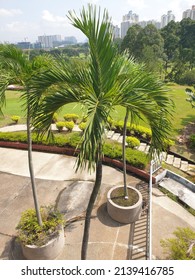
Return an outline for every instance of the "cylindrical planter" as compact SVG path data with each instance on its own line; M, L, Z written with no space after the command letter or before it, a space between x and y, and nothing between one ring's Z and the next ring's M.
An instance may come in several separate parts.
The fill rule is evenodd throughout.
M111 188L107 194L107 210L110 217L114 220L121 223L127 224L132 223L138 220L141 214L142 208L142 196L141 194L136 188L128 186L128 188L129 188L135 191L138 195L138 200L134 205L130 206L122 206L115 204L111 198L111 193L114 192L112 191L122 186L116 186L112 188Z
M64 234L64 229L62 226L62 228L59 232L59 233L55 238L51 239L48 243L44 245L39 247L34 245L23 245L22 243L22 251L25 258L29 260L52 260L57 258L57 257L61 252L64 246L64 239L65 241Z

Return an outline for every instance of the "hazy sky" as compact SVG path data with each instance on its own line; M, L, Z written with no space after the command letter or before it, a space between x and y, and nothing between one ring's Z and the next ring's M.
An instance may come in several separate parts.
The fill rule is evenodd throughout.
M78 14L80 10L90 2L108 10L109 15L112 19L113 23L119 25L122 20L122 16L131 10L138 15L140 20L145 20L154 19L160 21L161 16L167 13L168 10L172 10L174 15L176 16L176 21L180 21L182 18L182 12L187 9L191 8L194 3L195 6L195 0L121 0L117 1L107 0L48 0L0 0L0 42L9 41L7 42L28 41L35 42L39 35L52 35L57 34L62 36L62 37L74 35L79 41L84 39L83 35L70 25L69 21L66 16L69 10L75 10Z

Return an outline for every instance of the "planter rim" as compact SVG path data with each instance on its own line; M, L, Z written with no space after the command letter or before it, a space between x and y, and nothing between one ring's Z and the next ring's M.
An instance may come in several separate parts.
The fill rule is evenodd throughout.
M30 248L35 248L33 249L38 248L42 248L46 247L54 242L55 242L55 241L59 236L62 230L63 232L64 230L63 226L61 226L61 228L57 230L55 235L47 242L44 244L40 246L32 244L25 244L21 242L22 244L22 246Z
M107 198L112 205L120 209L132 209L136 207L140 204L140 199L142 199L142 196L140 192L135 188L131 186L127 186L127 188L134 190L138 195L139 196L138 201L134 204L130 206L121 206L113 202L112 198L111 200L111 195L112 191L118 188L125 187L122 185L118 186L115 186L110 189L107 194Z

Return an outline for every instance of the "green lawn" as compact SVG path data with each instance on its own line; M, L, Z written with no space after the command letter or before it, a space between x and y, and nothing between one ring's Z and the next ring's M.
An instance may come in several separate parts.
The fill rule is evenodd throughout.
M170 91L167 94L171 97L175 104L175 112L173 113L173 117L172 121L173 125L173 139L179 132L186 124L195 120L195 109L192 108L190 103L186 101L187 95L186 97L185 90L186 86L173 85L175 86L169 86ZM22 118L19 123L25 122L25 111L23 106L22 108L22 102L20 98L20 92L16 91L6 91L7 100L6 107L3 109L4 117L0 117L0 127L7 125L11 123L11 115L18 115ZM58 114L59 120L63 120L63 115L67 113L75 113L81 116L83 115L83 109L78 105L70 104L63 107ZM117 106L111 115L114 119L119 120L123 120L125 115L125 111L123 107ZM143 125L143 122L140 124Z

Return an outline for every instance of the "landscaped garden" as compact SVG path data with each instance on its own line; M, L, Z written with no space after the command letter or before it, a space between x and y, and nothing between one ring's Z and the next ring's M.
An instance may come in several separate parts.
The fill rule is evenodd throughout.
M179 140L182 136L187 134L187 140L195 131L195 119L194 114L195 112L190 103L186 101L187 96L185 92L186 86L176 85L178 84L167 85L168 94L172 99L175 105L173 116L171 121L173 126L173 134L171 138L174 142L174 145L171 145L171 151L176 153L193 161L195 161L195 155L194 150L187 142L181 143ZM2 109L4 116L0 116L0 127L11 125L16 123L12 118L14 116L19 116L20 118L18 121L19 124L27 123L26 122L25 114L22 108L21 92L17 91L9 90L6 93L6 107ZM78 123L82 122L83 115L83 111L80 105L71 104L67 104L58 112L56 116L56 120L59 124L65 121L64 116L66 114L75 114L79 116ZM115 110L111 114L115 128L119 128L122 133L122 128L124 123L125 111L124 107L116 106ZM140 120L140 126L145 127L146 131L148 129L147 124ZM82 123L81 128L82 130Z

